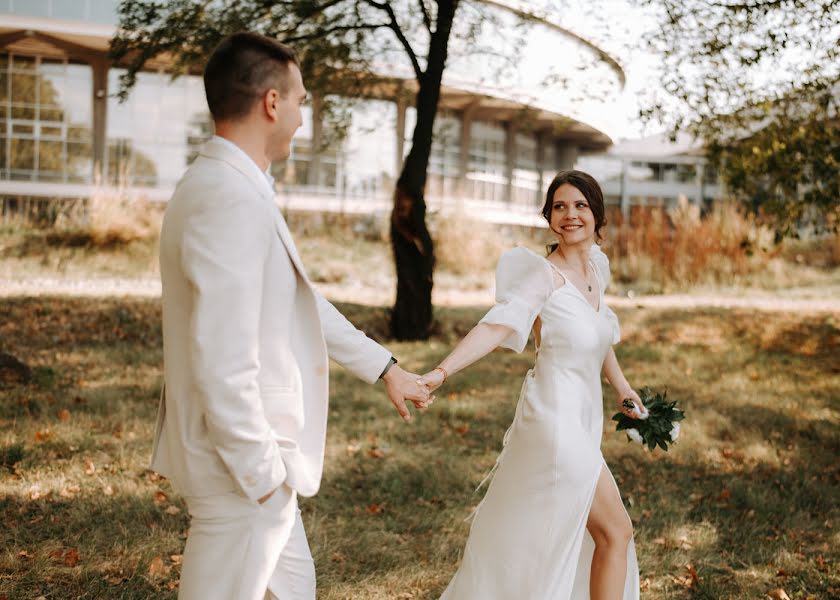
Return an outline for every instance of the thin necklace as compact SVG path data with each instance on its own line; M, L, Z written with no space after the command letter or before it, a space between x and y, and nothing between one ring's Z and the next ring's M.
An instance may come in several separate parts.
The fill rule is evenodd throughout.
M591 278L588 268L585 268L585 275L582 275L582 277L587 286L588 291L592 293ZM562 251L558 246L558 251L566 264L569 264L564 255ZM569 265L569 266L571 270L571 265Z

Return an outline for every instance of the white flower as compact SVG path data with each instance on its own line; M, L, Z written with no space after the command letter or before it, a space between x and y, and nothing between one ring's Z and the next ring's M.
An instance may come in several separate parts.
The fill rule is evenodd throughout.
M670 432L670 438L672 442L676 442L680 435L681 428L679 422L674 423Z
M634 428L626 430L627 437L632 441L639 443L643 443L643 440L638 430Z

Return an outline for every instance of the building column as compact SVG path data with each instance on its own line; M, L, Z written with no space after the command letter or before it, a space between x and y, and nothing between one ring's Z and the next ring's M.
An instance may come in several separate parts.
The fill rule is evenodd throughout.
M461 130L459 154L459 170L456 188L456 196L460 199L466 198L467 190L467 176L469 169L471 141L472 136L471 133L472 125L476 113L481 104L481 100L475 100L466 106L463 110L461 116Z
M93 76L92 101L93 107L93 127L92 136L94 177L99 174L101 183L107 184L108 176L107 120L108 92L108 61L104 55L91 61Z
M312 100L312 109L311 120L312 134L308 168L307 173L307 185L312 186L320 186L321 182L321 154L323 142L323 126L322 122L323 102L323 98L319 95L313 95Z
M516 143L516 137L518 126L516 122L512 120L506 123L505 128L506 133L505 142L505 147L506 165L505 169L506 189L506 200L509 204L513 202L513 178L515 166Z
M536 192L536 205L540 208L543 204L543 195L545 192L544 188L543 190L546 166L545 163L546 146L549 141L550 131L543 129L536 132L537 148L537 162L538 184Z
M704 168L705 166L703 162L698 161L696 164L696 181L698 189L698 195L696 205L702 209L704 201L704 189L705 185L704 180Z
M573 169L576 163L578 156L578 147L568 142L563 143L558 143L555 147L557 167L561 170L566 170Z
M622 159L621 162L620 189L620 207L623 219L623 223L626 225L630 225L630 196L628 187L629 179L629 161L626 159Z
M395 132L396 138L395 167L395 179L398 179L402 171L403 164L405 153L405 134L406 124L407 98L401 94L396 100L397 111Z

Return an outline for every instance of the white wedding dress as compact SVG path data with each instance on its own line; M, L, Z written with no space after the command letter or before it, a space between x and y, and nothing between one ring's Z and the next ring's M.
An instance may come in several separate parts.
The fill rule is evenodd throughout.
M600 372L609 347L620 340L617 316L604 304L604 291L610 279L608 258L593 244L590 257L600 290L599 309L595 309L569 281L557 288L550 261L524 248L511 249L502 256L497 267L496 304L480 322L506 325L515 331L502 345L521 353L537 316L541 321L541 341L534 366L526 375L513 419L486 495L476 511L460 567L440 600L585 600L589 598L589 574L594 545L586 525L597 481L605 464L600 448L603 426L603 410ZM633 541L627 552L627 572L623 600L639 599L639 574Z

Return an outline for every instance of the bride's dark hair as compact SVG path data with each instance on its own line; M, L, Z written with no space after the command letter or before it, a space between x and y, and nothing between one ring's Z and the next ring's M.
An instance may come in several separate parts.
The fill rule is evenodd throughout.
M558 172L548 188L544 205L542 209L542 215L550 225L554 196L558 188L565 184L571 185L580 191L587 201L595 219L595 235L598 240L603 239L600 232L601 228L607 224L603 194L599 184L591 175L579 170L566 170ZM558 248L558 244L551 244L547 246L549 254Z

